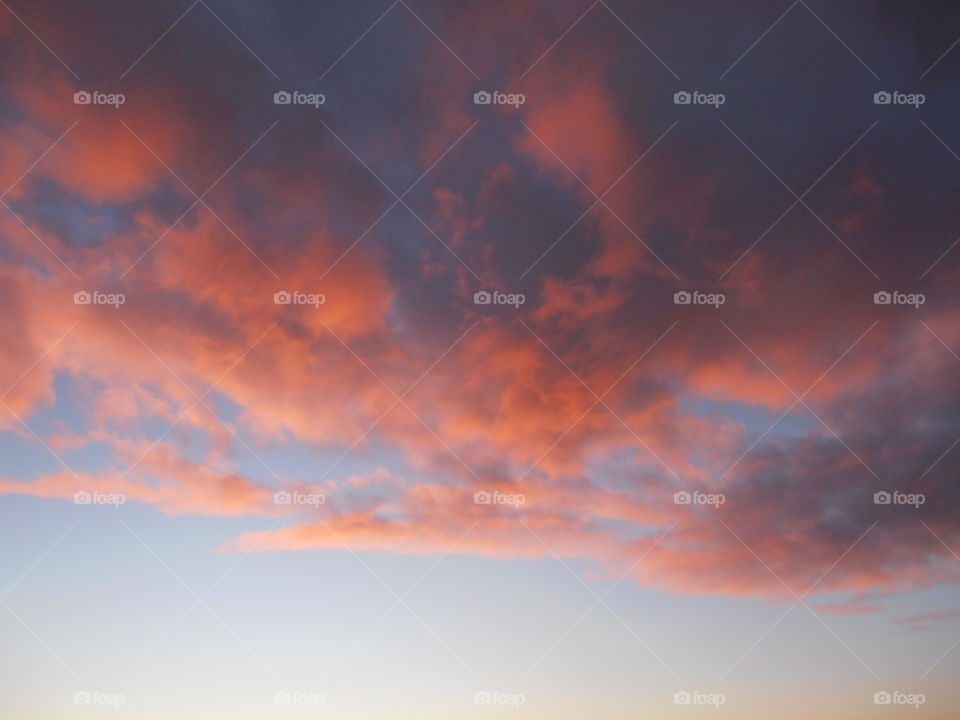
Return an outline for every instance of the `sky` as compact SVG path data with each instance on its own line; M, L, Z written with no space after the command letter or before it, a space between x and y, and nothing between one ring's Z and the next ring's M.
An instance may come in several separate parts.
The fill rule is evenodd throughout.
M150 720L581 718L957 718L960 702L960 246L960 8L948 1L596 0L323 0L0 0L0 716L28 720L111 717Z

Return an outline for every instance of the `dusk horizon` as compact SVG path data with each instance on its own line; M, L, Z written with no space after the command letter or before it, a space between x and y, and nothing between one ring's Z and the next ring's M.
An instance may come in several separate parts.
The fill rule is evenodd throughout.
M0 717L15 719L249 720L320 717L365 720L723 718L956 720L960 708L960 462L960 6L941 1L603 0L317 0L0 0L0 638Z

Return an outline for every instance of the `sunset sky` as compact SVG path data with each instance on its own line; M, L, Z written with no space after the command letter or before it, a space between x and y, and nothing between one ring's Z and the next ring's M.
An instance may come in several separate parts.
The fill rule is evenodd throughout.
M960 6L945 0L635 0L0 0L0 717L15 719L255 720L320 717L353 720L779 718L956 720L960 713Z

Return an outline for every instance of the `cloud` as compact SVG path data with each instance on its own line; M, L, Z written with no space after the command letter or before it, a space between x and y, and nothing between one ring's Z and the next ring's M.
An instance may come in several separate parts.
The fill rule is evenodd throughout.
M956 190L956 178L937 169L908 188L900 180L910 159L899 150L865 157L858 146L790 213L790 196L718 122L686 116L650 155L630 166L672 124L673 105L657 106L660 86L622 58L636 41L615 24L576 37L593 53L550 52L525 79L519 76L553 41L542 37L498 62L485 57L473 28L483 19L516 33L512 20L494 11L455 10L442 20L449 43L529 98L518 111L475 116L473 79L431 36L415 67L387 67L365 80L390 92L364 97L375 112L359 118L334 92L368 70L358 59L317 115L279 114L261 67L243 88L220 83L242 49L226 32L204 46L210 72L185 72L173 58L194 35L168 37L157 50L174 69L169 75L146 62L122 109L78 108L70 99L78 84L34 47L15 44L25 70L1 77L15 108L1 117L0 176L14 183L77 117L77 126L17 184L7 200L27 226L5 211L0 220L0 333L4 402L74 469L0 480L0 493L69 500L79 490L117 492L166 513L279 519L272 531L243 533L219 548L230 552L332 549L584 560L591 572L677 593L767 597L786 601L812 587L824 612L867 612L888 593L957 582L957 564L920 521L957 548L955 487L960 324L950 256L924 286L916 278L943 250L956 213L938 194ZM801 141L812 148L801 164L822 172L857 134L813 123L768 152L789 153ZM929 293L923 311L873 305L873 292L895 286ZM471 296L484 286L526 294L522 308L476 306ZM674 291L694 288L728 295L723 309L673 305ZM431 171L399 206L362 163L393 182ZM72 294L81 289L124 293L122 307L75 305ZM874 492L897 489L926 495L920 507L874 505ZM321 507L277 507L275 491L323 493ZM720 507L676 504L677 491L724 495ZM100 55L93 45L83 63L125 68L137 54ZM519 506L475 504L477 491L524 497ZM752 143L751 115L731 102L729 121ZM316 305L276 304L277 291L324 295ZM1 427L44 452L11 412ZM61 42L69 29L50 20L49 42ZM449 156L442 155L474 120L482 120ZM184 185L201 194L227 169L202 206ZM603 206L581 182L598 194L620 179ZM94 464L79 451L94 447L107 456ZM649 91L640 107L623 85ZM525 2L518 12L537 17L540 5ZM883 275L882 287L856 256ZM924 212L908 211L914 193ZM347 149L316 118L338 131Z

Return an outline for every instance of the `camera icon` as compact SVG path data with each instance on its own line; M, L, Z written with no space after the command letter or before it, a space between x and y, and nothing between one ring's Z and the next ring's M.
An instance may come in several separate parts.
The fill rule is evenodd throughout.
M481 705L488 705L492 704L492 697L491 693L483 691L474 693L473 700L474 704Z
M674 304L679 305L687 305L691 304L692 299L692 295L687 291L678 291L673 295Z
M91 693L85 691L76 692L73 696L73 700L74 704L79 705L88 705L92 704L92 697Z
M888 505L892 503L892 496L890 492L884 491L879 491L874 494L874 503L878 505Z
M879 105L888 105L892 103L892 96L890 92L884 91L879 91L874 94L874 104Z
M492 494L487 491L479 491L473 495L474 500L474 504L481 505L487 505L492 504Z
M887 305L891 304L892 300L892 294L886 291L879 291L874 294L874 304L879 305Z
M487 291L477 291L474 295L474 304L479 305L487 305L491 304L492 300L492 294Z
M673 700L675 705L690 705L692 702L692 697L690 692L684 691L679 691L674 693Z
M674 104L681 105L688 105L692 103L692 95L687 91L678 91L673 95Z
M91 304L92 298L91 293L84 291L78 291L74 293L73 300L74 304L79 305L87 305Z
M292 693L281 691L275 693L273 699L275 705L282 705L287 706L292 705L293 701Z
M92 500L92 497L90 493L86 491L79 491L74 494L73 498L74 504L91 504Z
M291 304L292 300L292 296L290 292L284 291L278 291L274 293L273 299L275 304L280 305L287 305Z
M679 491L674 494L674 504L681 505L688 505L692 503L692 496L690 492L684 491Z
M873 702L877 705L888 705L892 703L892 697L891 693L885 691L881 691L874 694Z
M90 92L86 91L79 91L74 93L73 100L74 104L81 105L87 105L91 104L92 100L92 96Z
M486 91L479 91L474 93L473 100L474 104L479 105L487 105L491 104L492 100L492 96L490 92Z
M274 94L273 98L274 104L279 105L288 105L292 103L292 94L286 91L279 91Z
M279 491L273 494L273 500L274 504L279 505L287 505L291 504L292 496L289 492L285 491Z

